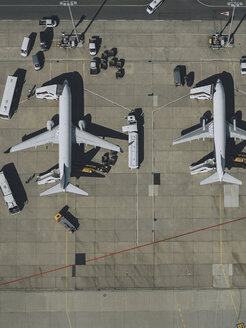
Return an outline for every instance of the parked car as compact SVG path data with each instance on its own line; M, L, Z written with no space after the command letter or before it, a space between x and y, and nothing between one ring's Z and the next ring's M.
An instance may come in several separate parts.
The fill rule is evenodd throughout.
M90 65L90 74L93 75L100 73L101 67L101 62L100 58L95 57L91 60Z
M148 14L150 14L154 13L154 12L157 8L161 6L164 1L165 0L154 0L148 5L146 10Z
M97 53L97 38L93 37L90 39L89 40L89 51L91 56L95 56Z
M246 73L246 56L242 56L240 60L240 71L242 75L245 75Z
M40 70L41 69L41 65L37 54L33 55L32 58L35 71L36 70Z

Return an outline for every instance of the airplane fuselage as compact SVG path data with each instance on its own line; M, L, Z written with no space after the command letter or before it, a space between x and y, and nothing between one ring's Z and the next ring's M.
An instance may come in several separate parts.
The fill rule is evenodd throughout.
M71 137L72 133L71 110L71 94L69 84L65 79L63 86L64 85L63 89L62 94L59 98L59 164L60 178L61 182L60 182L62 189L66 189L67 185L68 185L71 172Z
M213 98L213 106L214 128L214 144L215 150L216 164L217 172L219 177L219 181L222 181L224 173L225 167L225 160L226 138L226 110L225 95L224 88L222 84L221 80L218 79L216 83L215 90Z

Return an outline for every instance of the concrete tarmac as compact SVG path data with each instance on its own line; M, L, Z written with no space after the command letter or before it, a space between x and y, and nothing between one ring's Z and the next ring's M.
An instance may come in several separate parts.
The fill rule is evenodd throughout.
M60 26L54 30L54 41L50 50L45 53L45 65L41 71L34 71L31 55L40 50L38 35L31 54L26 58L20 56L20 48L23 38L33 32L39 33L42 29L35 20L15 24L5 21L0 22L0 37L2 46L0 50L0 95L2 95L7 76L14 74L17 68L27 70L18 110L9 121L0 120L0 166L13 162L20 176L28 197L28 203L20 214L10 216L1 196L0 201L1 248L0 253L0 284L70 265L75 264L75 254L86 253L87 264L53 272L1 286L1 297L8 305L2 312L0 320L2 326L13 327L13 317L19 326L27 327L35 320L43 323L43 327L57 326L66 319L65 291L69 290L67 307L71 312L77 302L72 300L75 290L95 292L96 298L115 289L131 290L135 294L137 290L148 289L152 297L161 289L183 289L187 290L182 302L177 299L170 305L168 327L183 326L177 307L178 303L188 327L204 327L212 317L210 326L231 327L239 320L244 321L244 298L246 257L245 224L244 220L193 234L96 260L101 256L215 225L245 216L246 187L245 172L238 168L233 168L230 173L244 183L237 189L217 184L200 186L200 181L210 174L190 176L189 165L213 150L213 142L209 140L173 146L172 142L185 129L200 122L200 117L208 110L212 110L212 101L189 100L189 87L174 87L173 70L176 65L186 65L187 72L194 72L195 79L194 84L215 74L225 72L229 73L234 83L235 111L241 110L243 122L246 118L245 105L245 77L240 74L239 59L244 53L245 28L243 24L235 38L235 47L213 52L208 46L208 36L224 25L219 21L204 22L154 21L150 22L122 21L96 21L86 35L84 45L75 49L62 50L55 45L61 36L60 29L71 30L71 21L61 21ZM49 145L10 154L3 154L5 150L21 141L22 137L45 127L48 120L58 113L58 102L32 98L27 101L26 96L35 83L38 88L44 83L60 75L74 72L80 88L73 109L75 119L90 114L92 122L120 132L126 122L125 117L131 109L142 108L144 115L144 159L138 172L129 170L127 166L127 141L106 136L106 140L119 144L125 150L105 178L82 177L77 181L74 177L70 181L89 193L88 197L60 194L44 197L38 195L51 185L39 186L33 180L25 184L31 175L48 170L58 162L58 145ZM96 76L89 75L90 57L88 47L88 38L93 35L100 35L102 43L99 55L106 49L117 47L118 51L117 58L125 58L125 75L123 79L115 79L116 69L110 67ZM38 291L45 300L44 304L58 304L59 308L52 319L53 313L43 318L38 309L31 314L18 297L22 299L25 291L30 303ZM54 220L54 216L65 204L69 204L71 213L79 219L80 229L73 234L69 234ZM131 319L126 321L127 313L116 318L113 313L105 322L111 325L117 321L120 327L131 327ZM94 320L90 327L96 327L98 322L105 314L95 315L93 311L86 315L88 320ZM199 296L201 301L192 303L186 302L205 287L208 297ZM145 308L147 314L136 319L145 324L146 316L155 317L150 308ZM160 185L153 185L152 172L160 174ZM47 301L45 291L53 291L54 302ZM81 314L76 314L79 319L71 318L74 327L81 324ZM99 162L106 151L101 149L93 160ZM171 297L166 291L162 296L162 304ZM158 311L159 325L163 320L161 307ZM235 307L227 293L232 290ZM234 197L232 202L228 201L232 192ZM11 303L7 302L7 295L11 295ZM210 307L211 299L217 304ZM104 290L97 295L97 289ZM86 145L85 151L92 149ZM84 21L84 27L90 22Z

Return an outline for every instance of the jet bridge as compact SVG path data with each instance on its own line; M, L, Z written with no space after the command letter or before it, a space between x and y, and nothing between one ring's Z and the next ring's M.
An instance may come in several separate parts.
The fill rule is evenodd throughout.
M190 89L190 99L207 100L211 100L213 97L214 89L214 85L212 84L210 85L206 85L201 87L197 87Z

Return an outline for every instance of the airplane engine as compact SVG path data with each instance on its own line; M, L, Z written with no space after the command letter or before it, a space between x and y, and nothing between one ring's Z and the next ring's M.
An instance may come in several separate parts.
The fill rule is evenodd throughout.
M200 123L204 130L205 130L205 125L211 120L212 114L210 111L206 111L200 119Z
M51 131L54 126L54 122L52 120L48 120L47 123L47 130L50 131Z
M78 123L79 128L82 132L83 131L86 129L86 122L84 120L80 120Z

